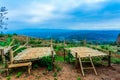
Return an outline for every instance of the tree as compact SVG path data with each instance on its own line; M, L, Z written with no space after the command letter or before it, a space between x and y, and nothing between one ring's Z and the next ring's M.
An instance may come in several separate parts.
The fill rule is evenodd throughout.
M117 45L120 45L120 34L119 32L117 39L116 43L117 41Z
M1 7L0 10L0 33L3 33L4 30L7 30L7 23L8 17L7 19L6 15L8 12L7 13L8 9L7 11L6 7Z

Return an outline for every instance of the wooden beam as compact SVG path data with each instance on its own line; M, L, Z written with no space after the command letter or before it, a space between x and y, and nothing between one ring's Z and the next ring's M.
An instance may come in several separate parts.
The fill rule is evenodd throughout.
M78 67L78 53L76 51L75 56L76 59L75 64L77 70Z
M65 62L65 58L66 52L64 48L64 50L64 60Z
M13 62L13 50L11 48L10 53L10 64L14 63Z
M85 75L84 72L82 62L80 57L79 56L79 60L82 73L83 77Z
M111 51L109 51L108 60L108 67L112 66L111 65Z
M54 54L52 50L51 54L52 52L52 68L54 72Z
M21 48L25 47L27 45L27 41L23 46L19 46L18 48L13 51L13 53L14 53Z
M0 49L2 59L2 63L5 64L5 58L4 53L4 49Z

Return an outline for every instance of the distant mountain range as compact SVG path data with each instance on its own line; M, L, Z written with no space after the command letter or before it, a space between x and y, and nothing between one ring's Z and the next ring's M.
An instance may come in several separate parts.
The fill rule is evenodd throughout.
M8 33L16 33L22 35L26 35L28 36L40 38L47 39L51 38L51 37L58 40L65 40L63 39L68 40L74 40L76 41L86 39L87 41L91 41L104 42L116 41L116 39L118 35L120 32L120 30L72 30L56 29L21 29L23 30L18 30L10 32Z

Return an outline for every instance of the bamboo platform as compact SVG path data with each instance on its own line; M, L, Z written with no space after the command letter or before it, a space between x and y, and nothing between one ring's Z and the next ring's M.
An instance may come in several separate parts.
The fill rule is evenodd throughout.
M83 47L74 47L70 48L64 48L71 51L70 52L73 56L74 57L76 58L76 64L75 62L77 68L78 62L78 58L79 60L80 66L82 73L83 76L85 76L85 74L84 70L88 69L86 70L90 69L89 70L93 69L96 75L98 75L93 62L92 59L92 57L96 57L107 56L107 54L97 50L91 49L93 48ZM88 62L92 65L89 67L90 66L86 67L85 66L84 68L83 63L87 63L85 62L89 63ZM88 61L82 61L82 58L87 58L90 60Z
M103 56L107 56L107 54L97 50L91 48L85 47L73 47L71 48L66 48L66 49L71 51L71 53L75 58L75 53L77 53L78 57L82 58L89 57L89 55L92 57Z
M46 56L48 56L52 55L52 50L55 55L54 49L53 51L53 48L49 47L36 47L34 48L29 48L19 53L18 54L18 55L13 58L14 63L15 62L18 61L16 62L23 61L28 61L26 60L31 61L36 60Z

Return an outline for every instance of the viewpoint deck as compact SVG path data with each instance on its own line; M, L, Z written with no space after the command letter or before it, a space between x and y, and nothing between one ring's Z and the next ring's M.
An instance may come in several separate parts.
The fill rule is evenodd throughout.
M36 47L34 48L29 48L19 53L18 55L14 57L14 61L18 61L29 60L30 61L42 58L43 57L52 55L52 50L54 55L55 53L53 49L54 48L48 47Z
M77 56L83 58L91 56L92 57L102 56L106 56L108 55L102 52L91 48L85 47L73 47L71 48L66 48L66 49L71 51L71 53L75 58L75 53L76 53L79 55Z

